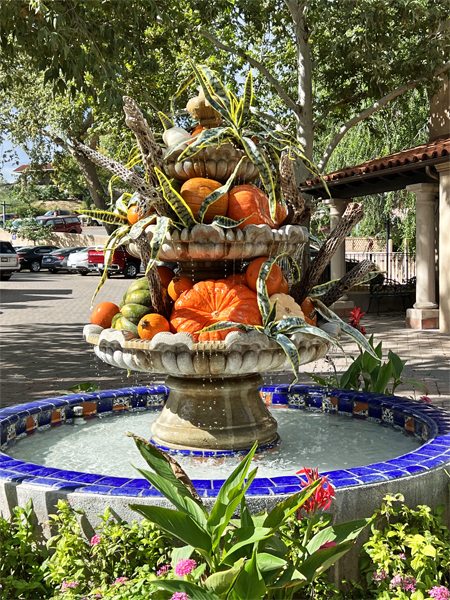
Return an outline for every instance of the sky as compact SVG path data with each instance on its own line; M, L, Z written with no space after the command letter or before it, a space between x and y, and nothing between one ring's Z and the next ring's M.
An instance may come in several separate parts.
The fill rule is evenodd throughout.
M18 155L18 164L16 164L16 161L8 162L2 165L4 153L13 149L12 144L6 139L0 146L0 174L4 177L6 181L11 182L16 180L15 176L11 174L14 169L23 164L28 164L30 160L26 153L20 147L16 147L15 149Z

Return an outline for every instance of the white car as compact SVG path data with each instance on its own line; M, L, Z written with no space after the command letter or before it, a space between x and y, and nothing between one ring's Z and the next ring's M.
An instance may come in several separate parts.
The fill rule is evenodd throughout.
M73 253L69 255L67 263L67 267L69 271L75 271L75 270L84 276L89 272L88 261L88 251L96 247L88 247L83 249L78 252Z
M19 271L19 259L17 253L9 241L0 241L0 277L1 281L5 281L9 280L13 272Z

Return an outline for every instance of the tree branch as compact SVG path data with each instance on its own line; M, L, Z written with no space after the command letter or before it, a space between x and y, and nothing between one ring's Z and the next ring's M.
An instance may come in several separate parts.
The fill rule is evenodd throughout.
M231 54L239 56L245 60L264 75L269 82L273 85L279 95L284 101L287 106L292 110L297 118L299 114L299 107L291 97L287 93L282 86L278 79L275 78L267 69L264 65L241 50L233 48L222 43L213 35L209 32L203 29L199 29L198 32L204 37L212 42L216 47L225 51Z
M332 104L324 110L322 114L313 124L313 128L316 129L320 123L322 123L327 116L331 112L338 107L351 102L367 97L367 93L362 93L354 95L350 98L342 100L338 102Z
M330 158L332 153L348 131L357 124L372 114L380 109L398 96L409 90L417 87L420 83L424 81L424 77L411 81L403 85L392 91L365 109L342 126L337 134L333 138L327 147L318 166L319 171L322 173ZM433 76L436 77L450 68L450 61L443 65L440 69L435 72Z

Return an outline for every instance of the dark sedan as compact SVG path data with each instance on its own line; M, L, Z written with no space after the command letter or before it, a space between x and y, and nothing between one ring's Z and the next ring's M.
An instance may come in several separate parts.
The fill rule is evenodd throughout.
M20 264L20 270L28 269L32 272L39 272L41 269L41 265L43 257L53 251L59 248L56 246L37 246L26 249L20 250L18 253Z
M42 262L42 267L43 269L47 268L51 273L56 273L59 271L71 271L68 267L68 258L70 255L83 249L83 247L71 247L55 250L43 257Z

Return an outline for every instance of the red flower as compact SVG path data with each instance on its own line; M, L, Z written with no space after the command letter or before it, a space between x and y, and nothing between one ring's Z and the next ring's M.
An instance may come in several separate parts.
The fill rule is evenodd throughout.
M366 333L366 331L364 327L360 325L360 322L362 318L366 313L361 311L361 309L355 307L350 313L351 318L349 322L349 325L361 332L364 336Z
M329 508L335 495L333 487L324 476L319 476L318 469L312 469L304 468L296 474L306 474L307 482L302 481L300 486L304 487L320 479L321 483L316 489L312 495L308 498L299 510L298 518L301 518L300 514L300 510L304 510L309 516L313 516L317 510L325 510Z

